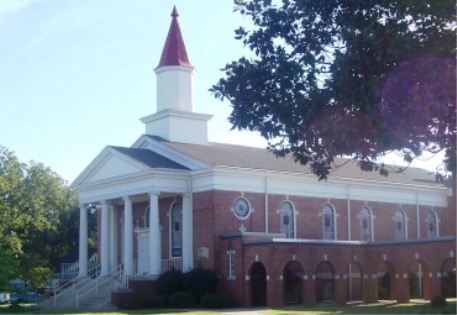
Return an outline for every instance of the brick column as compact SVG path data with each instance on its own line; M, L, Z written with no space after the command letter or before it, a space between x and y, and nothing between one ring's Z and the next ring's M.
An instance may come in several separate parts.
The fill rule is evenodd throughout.
M304 296L303 297L304 305L307 306L314 306L316 305L315 286L315 280L313 276L305 276L304 279L304 288L303 292Z
M409 290L409 280L407 272L399 275L399 277L395 279L395 283L391 283L391 289L393 288L397 289L393 292L393 298L397 300L397 302L401 303L408 302L410 297Z
M279 278L280 277L275 275L274 277L269 275L267 275L267 279L266 283L267 287L267 307L279 307L283 305L284 294L283 289L283 281Z
M339 305L345 305L347 302L347 292L346 279L343 278L345 277L340 277L339 275L335 275L334 281L335 289L334 293L335 295L335 303Z

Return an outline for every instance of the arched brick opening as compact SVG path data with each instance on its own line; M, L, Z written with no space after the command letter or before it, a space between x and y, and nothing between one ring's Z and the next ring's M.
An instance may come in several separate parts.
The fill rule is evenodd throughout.
M392 263L388 261L385 261L379 265L377 272L377 290L378 300L393 300L395 295L395 269Z
M303 268L297 261L292 261L287 263L283 271L284 300L284 304L290 305L299 304L303 304Z
M347 291L347 301L363 301L363 273L361 265L359 262L349 262L346 275Z
M428 295L429 297L430 287L429 268L425 261L419 259L411 261L408 265L408 280L409 294L410 298L426 298Z
M335 297L335 291L334 293L335 288L334 277L334 269L330 263L326 261L321 261L317 267L315 273L315 289L316 299L317 303L322 302L334 301Z
M441 268L441 295L445 297L456 297L456 262L455 258L448 258L442 263Z
M250 271L251 287L251 306L267 306L267 277L266 270L263 264L259 262L255 262L251 267Z

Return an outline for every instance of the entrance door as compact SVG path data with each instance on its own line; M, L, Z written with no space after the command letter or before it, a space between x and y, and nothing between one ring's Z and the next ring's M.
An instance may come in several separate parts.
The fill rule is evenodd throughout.
M148 249L149 245L149 232L147 229L142 231L137 231L138 247L138 267L137 273L140 275L145 275L148 273L149 261L149 253Z
M266 274L266 270L262 263L257 262L252 266L251 273L251 290L252 306L266 306L267 302Z
M291 304L302 304L302 297L303 293L302 286L303 272L301 267L298 262L292 261L287 264L284 270L283 276L284 280L285 303L290 305Z

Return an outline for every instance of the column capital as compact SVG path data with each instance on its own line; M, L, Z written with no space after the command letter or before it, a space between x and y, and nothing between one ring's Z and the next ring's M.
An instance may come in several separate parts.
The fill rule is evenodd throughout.
M151 196L155 195L159 196L160 195L160 191L156 190L153 190L147 193L149 194L147 195Z
M100 205L103 205L101 206L106 205L110 205L111 203L111 201L109 200L103 200L99 201Z
M192 194L191 192L187 191L183 193L182 192L182 196L183 200L185 198L191 198Z
M131 196L127 195L126 195L122 197L122 200L127 201L131 201Z

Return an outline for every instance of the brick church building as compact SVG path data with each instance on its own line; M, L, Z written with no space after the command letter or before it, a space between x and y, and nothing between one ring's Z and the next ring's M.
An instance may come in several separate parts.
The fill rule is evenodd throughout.
M79 274L84 277L88 273L87 212L89 206L96 205L98 214L98 254L102 275L109 275L121 263L124 275L132 279L150 281L165 271L174 268L186 271L199 266L215 270L220 276L221 289L231 294L243 306L279 306L289 304L313 305L325 301L344 304L350 301L374 302L380 299L406 301L413 297L430 298L446 290L444 283L448 270L456 267L456 199L449 184L436 181L435 175L421 169L409 168L404 172L383 177L374 172L362 172L354 162L341 159L327 181L319 181L305 166L295 163L291 157L278 158L264 149L208 141L207 124L211 116L193 111L193 87L194 69L188 57L178 22L178 14L174 8L171 25L156 72L157 80L157 112L140 119L145 125L145 132L129 147L107 146L83 171L71 185L80 193L80 227ZM416 284L411 289L412 277Z

